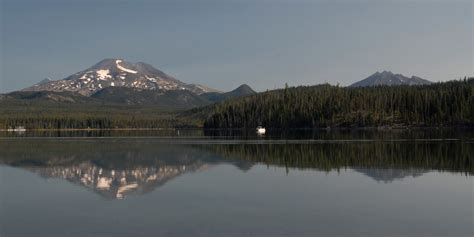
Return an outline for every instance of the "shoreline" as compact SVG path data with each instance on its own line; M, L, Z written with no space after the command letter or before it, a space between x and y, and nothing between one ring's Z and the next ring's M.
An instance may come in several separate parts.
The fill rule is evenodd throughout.
M236 131L255 130L252 128L215 128L193 127L185 127L181 128L173 127L167 128L101 128L81 128L59 129L23 129L25 130L0 129L0 132L13 132L17 133L28 132L32 132L65 131L165 131L188 130L193 130L216 131ZM341 131L344 130L375 130L379 131L402 130L428 130L451 129L464 129L473 130L474 126L381 126L379 127L338 127L316 128L274 128L268 127L265 129L276 131L294 131L299 130L303 131L316 130L326 131L337 130Z

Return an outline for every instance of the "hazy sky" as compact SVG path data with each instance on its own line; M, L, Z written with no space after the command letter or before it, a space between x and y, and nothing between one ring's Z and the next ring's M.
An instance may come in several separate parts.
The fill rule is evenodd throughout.
M283 86L286 82L290 85L310 85L324 83L347 85L364 78L377 71L388 70L409 76L415 75L434 81L445 81L473 74L474 34L473 18L474 4L472 0L337 0L333 1L267 0L203 0L152 1L142 0L1 0L1 43L0 92L16 90L33 84L45 78L60 79L91 66L104 58L117 57L133 62L144 61L187 83L200 83L223 90L230 90L245 82L259 91Z

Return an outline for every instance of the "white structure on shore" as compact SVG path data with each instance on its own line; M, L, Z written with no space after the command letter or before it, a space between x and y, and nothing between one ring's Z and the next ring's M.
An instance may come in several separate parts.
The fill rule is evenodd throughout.
M266 133L266 129L264 127L258 126L256 129L257 134L262 135Z
M14 128L8 128L7 131L12 132L22 132L26 131L25 127L21 126L18 126Z

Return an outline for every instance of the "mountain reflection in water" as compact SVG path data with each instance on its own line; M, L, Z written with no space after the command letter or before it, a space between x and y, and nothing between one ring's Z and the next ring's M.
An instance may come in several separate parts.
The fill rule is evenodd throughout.
M43 177L48 178L56 178L63 179L68 181L85 187L94 191L104 197L114 199L122 199L126 195L136 195L145 194L166 183L174 178L187 172L193 172L199 170L205 169L208 165L200 163L185 165L171 166L165 165L153 167L138 167L127 169L111 169L103 168L90 161L74 165L64 167L60 166L42 167L26 167L25 169L38 174Z
M460 141L454 142L365 142L302 144L186 144L176 145L156 143L151 139L119 139L103 140L97 139L75 140L42 139L20 140L3 140L0 144L1 155L0 164L21 168L38 174L42 177L63 179L86 188L106 198L121 199L129 195L143 195L184 174L205 170L215 165L224 164L231 164L243 171L250 170L255 164L264 164L270 166L286 167L287 172L297 169L307 169L327 172L349 169L359 172L379 182L390 182L408 177L417 177L432 170L455 172L471 176L474 172L472 155L474 151L472 144Z

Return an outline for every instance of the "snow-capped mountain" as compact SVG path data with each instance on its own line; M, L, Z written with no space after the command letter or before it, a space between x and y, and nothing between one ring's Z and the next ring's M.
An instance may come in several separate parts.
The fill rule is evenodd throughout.
M210 92L219 92L219 91L205 86L193 84L187 84L174 78L146 63L141 62L135 63L127 62L121 59L104 59L88 69L81 71L61 80L51 81L44 80L39 83L22 90L27 91L66 91L77 92L83 95L89 96L102 89L108 87L123 87L143 89L154 90L188 90L198 95Z
M388 85L386 86L399 85L428 85L433 83L433 82L423 79L419 77L413 76L410 78L405 76L401 74L395 74L389 71L385 71L381 72L377 72L365 79L357 82L348 87L360 87L377 86Z

